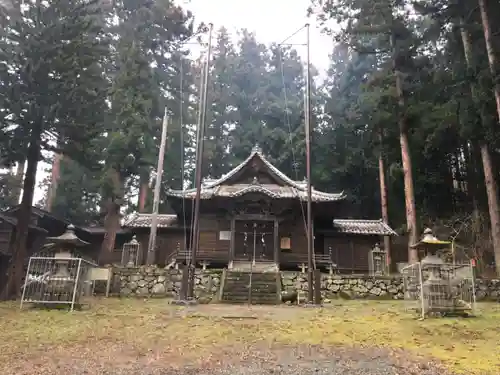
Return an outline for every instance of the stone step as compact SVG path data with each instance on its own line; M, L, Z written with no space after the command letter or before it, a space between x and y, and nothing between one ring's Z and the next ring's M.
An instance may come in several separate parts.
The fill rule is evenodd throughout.
M249 299L249 295L234 295L228 294L230 295L223 295L221 301L224 302L236 302L247 303ZM254 303L269 303L276 304L278 299L274 296L270 296L252 295L250 300Z
M266 299L261 299L253 298L250 300L248 298L236 299L232 298L234 299L228 300L222 300L219 302L225 303L246 304L250 301L251 301L252 304L256 304L269 305L277 304L276 300Z
M237 295L248 295L249 291L248 289L225 289L223 293L227 293ZM252 290L252 294L257 295L273 295L273 296L277 294L277 291L263 290Z
M249 274L251 273L236 273L230 272L229 274L228 272L226 279L231 280L249 280L251 276L252 280L261 280L276 281L277 277L275 273L255 273L251 275Z
M240 272L252 272L250 271L256 272L275 273L279 270L277 264L273 261L257 261L253 264L249 260L248 262L242 261L235 261L232 263L232 267L230 271L235 272L233 271Z
M257 280L253 280L252 279L251 284L255 286L265 286L276 285L276 281L272 281L264 280L265 281ZM226 280L226 284L227 286L232 285L250 285L250 281L248 280Z
M261 305L275 305L277 304L276 301L257 301L253 299L251 304L256 305L256 304ZM248 300L239 300L235 301L231 300L232 301L225 300L221 300L220 303L229 304L247 304L248 302Z
M252 290L256 290L269 293L274 293L278 291L278 288L274 285L253 285L252 283ZM226 290L246 290L250 289L250 285L244 284L245 285L241 285L237 284L239 285L225 285L224 288Z
M232 301L237 302L241 301L242 302L247 302L248 300L248 295L238 295L228 294L222 296L222 301L226 301L228 302ZM252 302L256 303L263 302L269 302L278 303L276 297L272 296L261 296L253 295L252 293Z
M252 287L262 287L262 288L266 287L273 288L271 287L277 288L277 286L275 282L271 282L267 281L256 282L252 281L251 283L247 281L241 282L237 282L229 280L229 281L226 280L225 286L229 287L242 286L248 287L252 284Z
M249 290L251 281L251 302L254 304L274 304L279 303L278 295L279 289L277 282L278 273L274 272L254 272L250 273L245 271L239 270L237 271L231 270L227 271L221 298L221 302L232 303L248 303Z
M267 286L276 285L276 281L270 281L266 280L262 281L256 280L252 280L251 282L248 280L237 280L239 281L233 280L226 280L225 286L226 285L228 286L233 285L231 286L238 285L242 285L249 286L250 284L253 286Z

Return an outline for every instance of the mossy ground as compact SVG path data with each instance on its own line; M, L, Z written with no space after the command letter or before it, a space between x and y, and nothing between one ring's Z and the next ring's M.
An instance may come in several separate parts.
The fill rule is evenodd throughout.
M242 348L260 344L279 345L334 345L371 347L376 346L406 350L418 357L433 357L455 372L469 374L500 374L500 305L491 303L479 304L477 317L468 318L438 318L421 321L405 311L402 302L380 301L335 301L326 308L304 308L293 306L262 306L202 305L186 308L169 305L167 300L111 299L94 299L89 309L74 312L27 309L20 310L18 304L0 303L0 363L13 364L17 361L28 361L51 352L85 353L89 356L103 355L109 349L125 342L138 355L154 351L168 352L169 361L202 360L228 348Z

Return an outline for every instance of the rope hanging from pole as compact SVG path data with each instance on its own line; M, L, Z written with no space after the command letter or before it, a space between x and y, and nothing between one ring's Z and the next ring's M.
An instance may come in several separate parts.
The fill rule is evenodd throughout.
M196 168L195 172L196 180L195 211L194 213L193 238L191 260L191 265L189 268L188 299L194 299L194 287L195 277L196 257L199 246L200 234L200 226L199 224L201 199L202 177L204 136L206 124L206 117L208 97L208 84L211 53L213 24L210 24L209 31L208 49L204 69L201 113L199 119L200 119L197 146L198 151L197 153Z
M296 167L297 163L293 143L291 124L289 113L289 105L284 72L284 65L283 52L281 47L284 43L304 29L307 31L307 59L305 69L305 80L306 87L304 100L306 135L306 169L308 175L306 179L307 183L307 218L304 206L304 202L300 202L302 216L304 225L304 229L307 235L308 241L308 252L311 252L312 260L310 267L314 270L316 269L314 246L314 239L310 240L309 238L314 236L312 229L312 219L309 217L311 209L311 196L310 155L310 93L309 40L309 24L306 24L293 33L279 44L278 43L282 83L283 87L285 106L284 120L288 128L289 140L292 154L293 166L297 181L298 179L298 170Z
M185 172L184 159L185 155L184 144L184 119L183 115L184 111L184 92L183 88L184 84L184 63L181 53L180 64L180 137L181 177L181 188L183 192L185 189L184 177ZM182 199L182 205L183 227L183 250L187 250L187 232L186 221L187 223L186 214L185 199Z
M284 120L287 125L288 129L288 137L290 145L292 156L292 169L295 173L295 179L299 181L298 169L297 167L298 163L296 159L295 151L294 149L292 131L291 127L290 114L288 102L288 97L287 93L286 84L284 72L284 63L282 50L280 45L278 45L279 51L279 56L281 71L281 76L283 88L285 107ZM307 233L307 225L305 209L302 201L300 201L300 204L305 233ZM303 29L301 28L299 31ZM295 35L296 33L291 35Z
M199 157L199 148L198 144L199 140L200 125L202 116L203 104L203 90L204 74L203 69L200 69L199 97L198 110L198 125L196 131L195 161L195 168L193 176L193 184L196 189L196 164ZM194 233L195 209L195 202L191 200L191 211L190 226L191 230L190 237L190 241L187 261L188 265L191 263L193 248L194 237L195 233ZM202 61L201 58L202 55L200 55L200 62Z

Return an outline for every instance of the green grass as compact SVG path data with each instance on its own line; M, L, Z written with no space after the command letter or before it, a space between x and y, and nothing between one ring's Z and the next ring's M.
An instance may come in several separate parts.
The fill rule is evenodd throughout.
M146 353L154 347L180 354L183 358L198 359L228 348L251 346L259 343L362 346L379 346L405 349L419 356L436 358L453 371L470 374L500 374L500 304L480 304L478 316L473 318L439 318L422 321L405 312L402 304L388 301L335 301L330 307L321 309L309 309L294 307L257 307L218 305L199 305L186 315L181 308L172 306L165 300L138 300L100 299L94 301L89 310L70 313L63 311L31 310L19 310L19 306L11 303L0 304L0 362L11 363L21 356L30 357L53 348L68 350L130 343L138 353ZM227 315L257 317L257 319L227 319Z

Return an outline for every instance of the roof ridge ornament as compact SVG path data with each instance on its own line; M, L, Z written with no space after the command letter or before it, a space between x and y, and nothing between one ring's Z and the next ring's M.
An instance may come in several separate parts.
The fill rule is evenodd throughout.
M262 154L262 149L257 142L253 147L252 149L252 153L253 152L257 153Z

